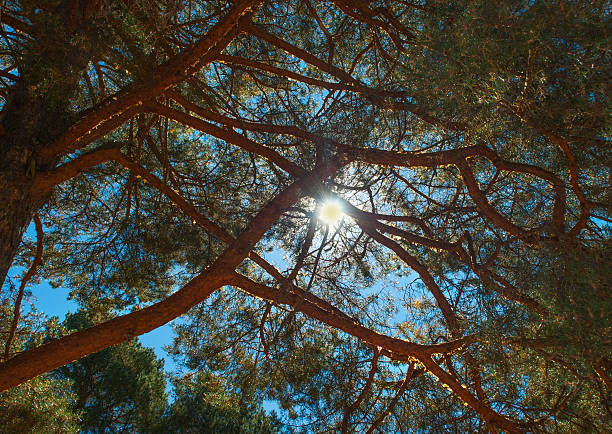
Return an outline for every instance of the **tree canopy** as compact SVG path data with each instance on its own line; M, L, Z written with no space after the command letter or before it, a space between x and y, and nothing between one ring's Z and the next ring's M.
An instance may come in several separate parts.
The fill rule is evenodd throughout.
M219 410L210 392L224 382L241 397L275 400L286 413L285 428L305 431L378 432L578 432L605 432L612 429L611 234L612 187L611 106L611 9L609 1L491 0L261 0L209 1L151 0L7 0L1 8L0 95L0 270L4 310L13 314L4 325L4 362L0 364L0 384L4 391L49 371L86 366L94 353L114 347L180 317L171 351L184 367L197 372L193 384L177 384L178 404L169 419L189 431L186 412L260 411L241 405ZM41 278L68 289L92 322L48 341L27 339L20 313L28 282ZM276 429L264 417L251 429ZM154 363L144 357L130 366Z

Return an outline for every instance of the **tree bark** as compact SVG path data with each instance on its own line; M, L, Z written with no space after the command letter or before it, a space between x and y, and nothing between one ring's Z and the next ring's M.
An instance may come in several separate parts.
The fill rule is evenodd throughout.
M31 188L31 181L25 175L26 162L29 158L27 152L22 151L21 158L7 159L4 153L0 154L0 197L0 284L4 283L9 269L17 252L21 239L31 220L33 213L40 206L32 199Z
M19 85L12 94L0 116L0 185L0 286L4 283L9 269L17 252L21 239L29 224L35 211L44 203L46 195L42 197L33 193L34 178L37 170L36 163L37 145L45 134L53 133L42 126L45 115L28 96L24 85Z

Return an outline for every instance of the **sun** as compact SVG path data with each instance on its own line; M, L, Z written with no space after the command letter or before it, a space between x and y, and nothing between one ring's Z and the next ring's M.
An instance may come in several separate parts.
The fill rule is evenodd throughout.
M328 225L337 225L340 221L344 215L344 213L341 204L337 201L333 200L329 200L322 204L319 212L319 217L321 221Z

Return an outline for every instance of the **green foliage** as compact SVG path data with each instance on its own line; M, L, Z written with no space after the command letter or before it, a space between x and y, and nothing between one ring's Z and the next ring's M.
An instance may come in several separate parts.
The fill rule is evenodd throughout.
M533 282L534 290L543 300L549 311L549 315L540 325L534 335L552 338L567 357L586 360L589 364L593 364L602 357L612 359L612 331L609 320L612 315L612 300L609 296L611 291L612 271L609 261L612 256L612 244L607 242L600 244L590 243L584 244L570 243L551 246L543 252L547 255L540 263Z
M254 402L239 399L239 396L230 392L222 379L205 371L192 376L173 379L174 399L165 418L156 432L163 433L221 433L225 434L238 433L250 434L279 432L279 424L275 417L266 415L262 408Z
M267 415L254 399L241 399L225 385L222 379L209 373L174 378L172 398L169 403L165 389L167 377L163 369L163 360L158 359L152 350L144 347L136 341L130 341L88 356L54 371L52 383L57 387L62 384L68 390L55 396L51 390L46 391L55 401L44 402L56 413L60 412L51 405L63 398L64 409L78 425L79 432L90 432L179 433L217 432L222 433L267 433L278 432L278 423L275 418ZM65 330L78 330L91 325L91 314L82 311L76 314L69 315L63 323ZM28 400L36 399L37 394L28 393ZM25 409L32 407L27 400L23 405ZM20 389L15 389L11 393L18 393Z
M71 403L75 396L69 380L55 378L49 374L45 374L0 394L0 433L7 434L36 432L45 433L77 433L80 419L80 413L72 408ZM45 334L45 329L54 329L58 327L55 321L43 321L40 315L35 312L27 312L22 314L22 319L16 331L11 349L11 353L24 350L27 345L40 345L43 341ZM0 301L0 331L3 335L7 335L13 317L12 304L9 299L3 297Z
M70 382L66 380L58 380L49 375L45 375L31 380L8 391L0 394L0 433L7 434L36 432L41 433L75 433L79 431L79 412L73 410L70 404L74 396L70 388Z

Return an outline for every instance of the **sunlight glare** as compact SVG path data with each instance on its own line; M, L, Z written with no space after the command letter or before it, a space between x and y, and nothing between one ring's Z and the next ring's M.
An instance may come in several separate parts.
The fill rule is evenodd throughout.
M344 214L341 205L338 201L331 200L322 204L320 210L319 216L320 220L329 225L337 225L342 218Z

